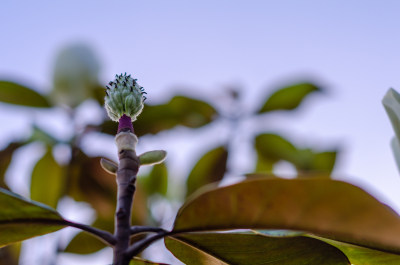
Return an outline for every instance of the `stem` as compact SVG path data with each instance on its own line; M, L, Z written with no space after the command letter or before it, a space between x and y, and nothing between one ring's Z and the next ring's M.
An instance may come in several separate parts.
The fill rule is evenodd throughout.
M134 150L128 150L124 148L119 153L119 167L117 173L118 197L115 218L115 236L117 242L114 247L114 256L113 265L128 265L130 260L125 253L129 246L131 221L131 213L134 191L135 193L135 185L136 177L139 167L139 160ZM118 146L118 139L117 144Z
M126 256L130 259L131 259L138 254L144 249L148 246L155 241L164 237L172 233L173 232L163 231L153 236L149 237L134 244L126 251Z
M132 226L130 229L131 236L139 233L150 232L160 233L163 232L168 232L165 229L156 227L140 226Z
M134 133L131 117L128 116L124 114L123 115L119 120L118 129L117 133L118 133L122 131L129 131L133 133Z
M116 244L117 243L116 238L110 233L87 225L71 222L73 221L64 220L63 223L69 226L77 228L87 232L99 238L105 242L106 243L112 246Z

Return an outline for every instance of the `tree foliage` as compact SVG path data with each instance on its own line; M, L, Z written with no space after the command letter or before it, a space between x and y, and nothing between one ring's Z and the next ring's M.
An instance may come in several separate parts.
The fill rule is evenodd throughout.
M226 187L219 187L218 182L225 178L232 151L228 138L223 146L217 146L205 152L194 165L187 177L185 197L179 198L184 203L177 213L172 231L165 235L165 246L179 259L188 264L394 264L400 263L400 218L396 213L359 188L330 178L338 153L337 148L321 150L312 146L299 146L277 132L266 131L261 133L252 132L252 143L257 159L254 163L255 173L246 175L246 180ZM92 225L97 228L111 233L113 229L116 198L116 188L112 170L104 171L100 165L101 158L88 156L79 142L87 133L95 131L108 135L115 135L118 126L107 119L97 126L89 124L66 141L52 136L36 124L32 125L32 135L28 139L10 143L0 153L0 245L2 246L54 231L70 225L56 210L59 200L67 196L88 203L96 212L96 219ZM98 81L97 62L87 49L75 48L63 51L57 62L57 73L54 79L54 89L46 96L31 88L9 80L0 81L0 101L7 104L46 109L51 112L61 104L69 104L67 109L72 122L76 121L76 109L79 104L92 97L102 106L104 94ZM155 134L181 126L192 128L192 134L196 133L196 129L210 124L226 116L209 102L178 94L168 102L157 105L146 105L143 113L135 123L135 133L139 136ZM156 218L148 208L160 201L177 200L167 191L172 190L168 162L157 165L138 179L131 221L137 226L160 225L160 219ZM23 198L10 191L4 178L5 173L16 150L32 142L42 142L46 147L46 151L33 168L31 176L31 201ZM288 115L302 105L308 97L324 90L312 82L300 82L280 87L267 96L262 106L250 115L243 115L239 119L267 118L277 111L286 111ZM62 251L77 254L90 254L108 246L87 233L81 232L76 235ZM291 163L297 171L298 178L288 180L273 176L273 169L281 160ZM53 150L57 144L67 145L72 155L66 164L60 165L53 156ZM17 263L18 252L10 248L1 248L0 254L8 259L9 264ZM61 96L71 92L75 86L81 89L78 100L66 99ZM159 264L136 257L130 264ZM88 76L77 75L72 68L77 66ZM393 110L390 118L396 119ZM82 56L91 59L81 60Z

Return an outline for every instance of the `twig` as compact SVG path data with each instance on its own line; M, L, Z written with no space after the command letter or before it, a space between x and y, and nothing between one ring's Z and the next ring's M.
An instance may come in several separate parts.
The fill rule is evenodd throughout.
M102 240L106 243L112 246L114 246L116 243L117 242L115 236L110 233L106 231L101 230L90 226L78 223L73 222L71 221L65 220L61 223L63 223L66 225L80 229L89 233L97 237Z
M133 235L140 233L147 232L156 232L154 233L168 232L164 229L156 227L140 226L133 226L130 228L130 232L132 236Z
M170 234L174 234L171 232L170 232L163 230L165 231L160 232L155 235L151 236L132 245L128 248L125 254L126 256L129 260L140 253L144 249L152 243L157 240Z

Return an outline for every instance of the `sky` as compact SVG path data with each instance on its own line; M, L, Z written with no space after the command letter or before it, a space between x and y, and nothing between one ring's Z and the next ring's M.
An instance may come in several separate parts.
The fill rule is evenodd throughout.
M241 1L232 0L172 1L17 1L3 0L1 5L0 28L0 79L17 80L46 94L51 88L53 66L57 52L71 44L84 43L93 48L101 63L101 80L106 84L116 73L131 72L147 90L150 104L165 102L178 92L209 100L217 105L227 86L241 87L244 95L243 108L247 111L255 110L261 105L267 94L280 85L303 80L312 80L324 87L324 93L311 96L301 110L293 115L280 113L260 125L263 129L281 132L299 144L317 143L322 147L339 146L341 151L334 174L336 178L358 184L400 212L400 177L389 144L394 134L381 102L388 88L400 89L400 51L399 20L400 1L327 1L305 0L263 1L259 0ZM22 115L14 109L0 105L0 124L8 124L0 129L0 144L18 134L31 117ZM249 171L249 166L245 163L236 167L239 173ZM174 157L180 157L175 150L168 150ZM244 156L250 151L244 150Z

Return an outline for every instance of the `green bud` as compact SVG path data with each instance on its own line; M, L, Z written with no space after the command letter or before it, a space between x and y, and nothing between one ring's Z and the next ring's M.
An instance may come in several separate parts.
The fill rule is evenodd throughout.
M146 94L143 88L137 83L135 79L125 73L126 74L116 75L115 80L111 81L106 87L105 106L108 116L114 121L118 122L119 120L124 114L130 117L132 121L135 121L137 117L141 112L143 108L144 104L145 96L142 94Z
M101 158L100 163L103 169L107 172L111 174L116 174L116 173L118 169L118 164L112 161L108 160L104 158Z
M163 150L155 150L153 151L145 152L139 156L140 164L143 165L150 165L162 163L165 159L167 154L167 152Z

